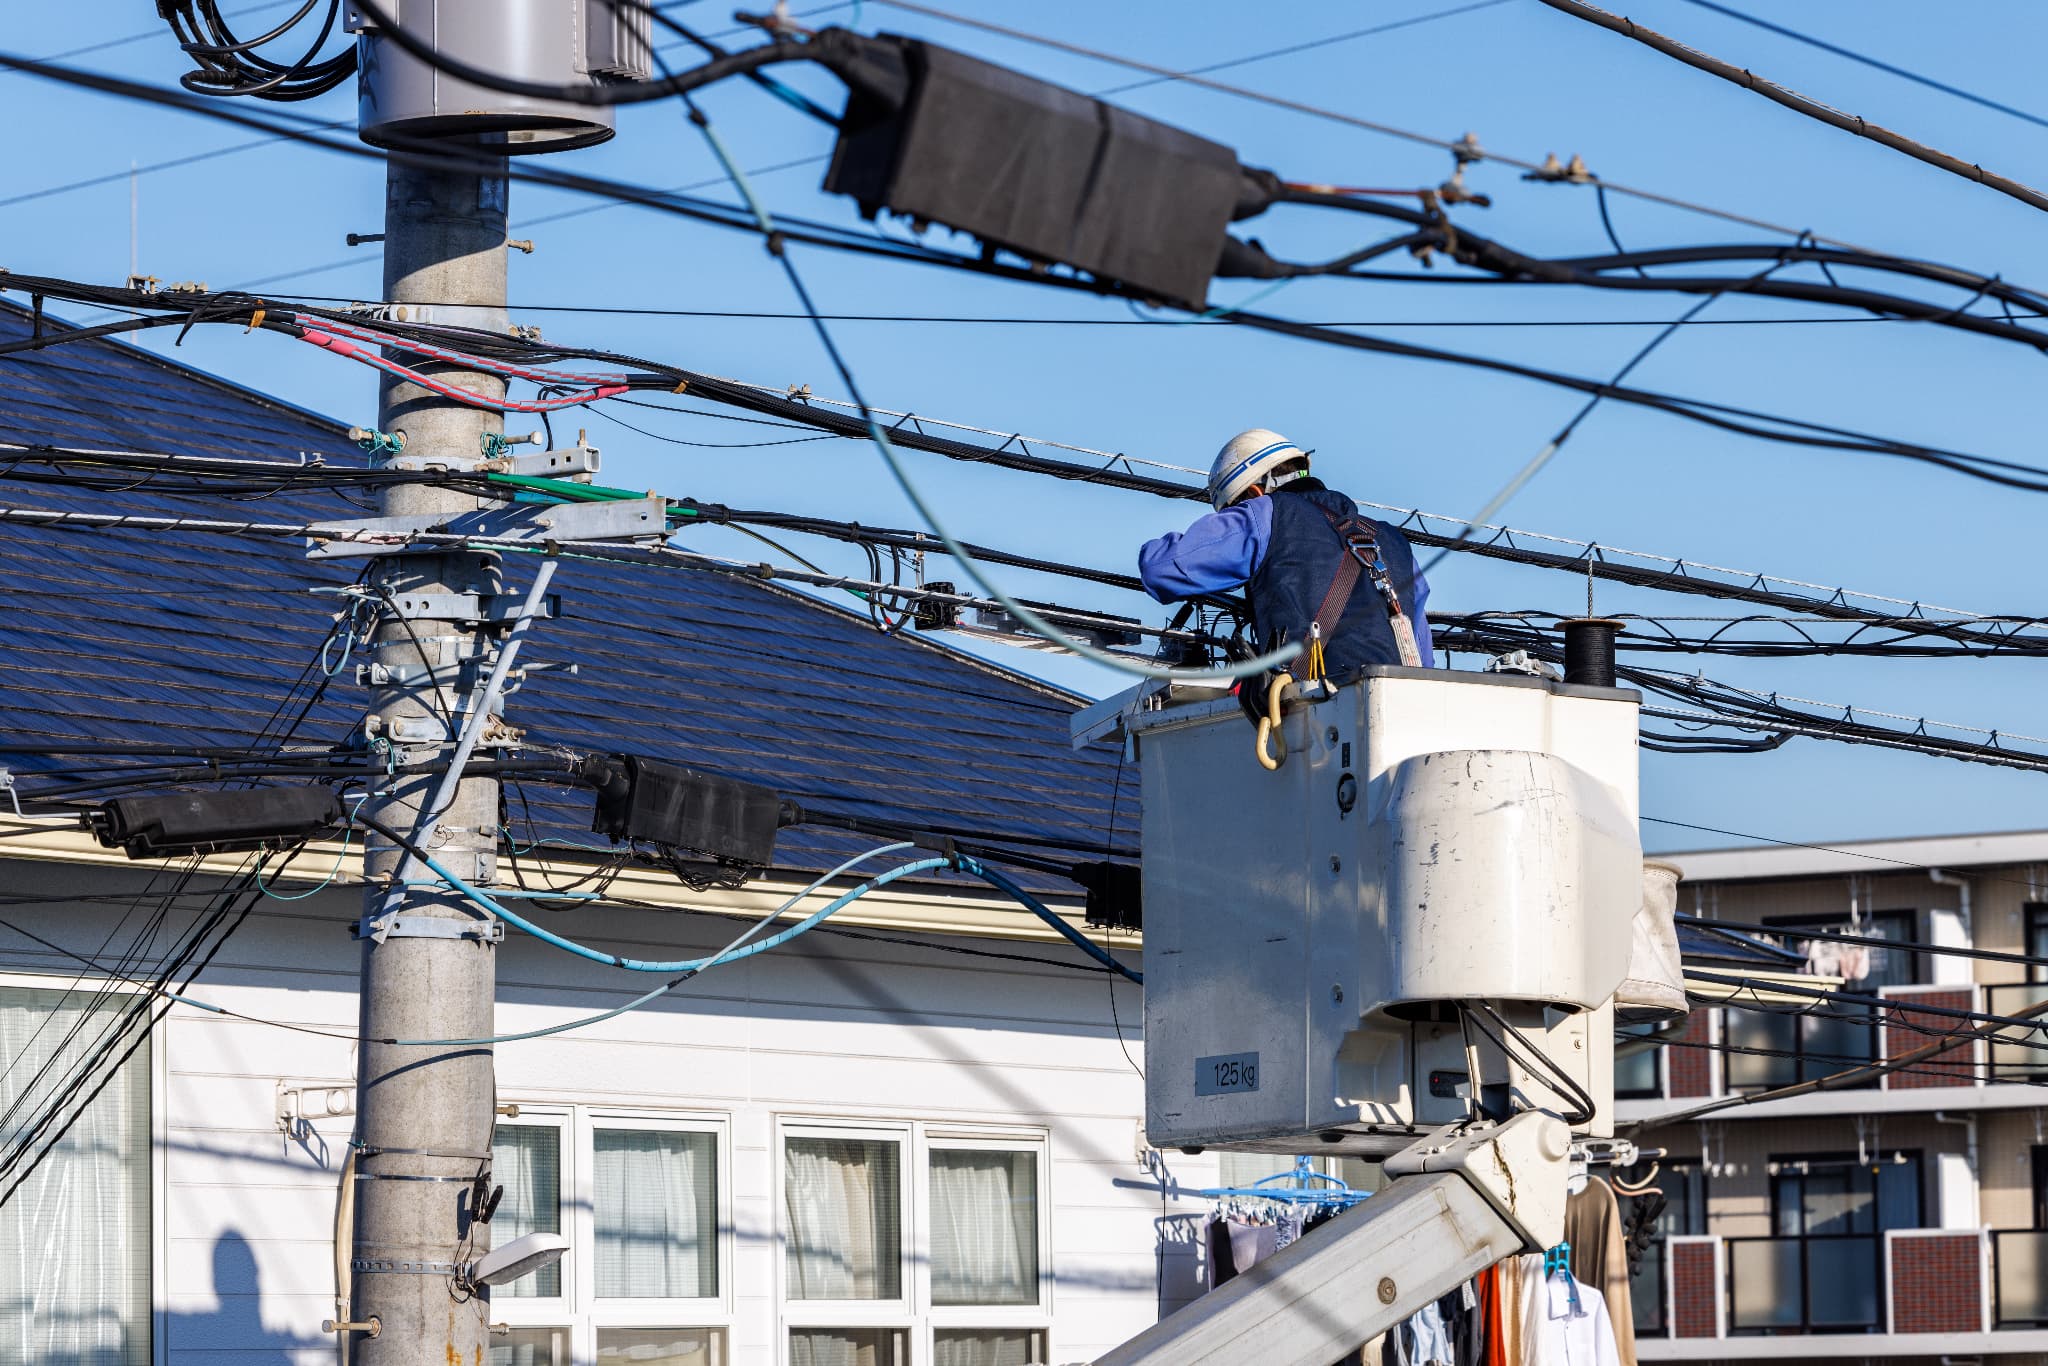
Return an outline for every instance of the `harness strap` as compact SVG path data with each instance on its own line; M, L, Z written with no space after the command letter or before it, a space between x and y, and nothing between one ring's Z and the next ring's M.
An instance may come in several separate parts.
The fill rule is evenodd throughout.
M1346 548L1313 620L1314 632L1327 646L1360 580L1369 570L1374 586L1384 601L1400 659L1405 666L1420 666L1419 648L1412 624L1402 608L1396 588L1380 554L1375 527L1366 519L1342 516L1318 505L1320 511L1340 538ZM1289 671L1298 679L1305 678L1308 656L1306 652L1292 663Z

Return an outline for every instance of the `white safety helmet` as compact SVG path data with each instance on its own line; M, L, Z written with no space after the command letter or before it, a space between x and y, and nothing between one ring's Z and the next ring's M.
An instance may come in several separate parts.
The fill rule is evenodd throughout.
M1267 474L1281 464L1306 457L1306 453L1289 440L1268 429L1250 429L1231 438L1215 458L1208 478L1207 491L1213 507L1220 511L1237 501L1252 485L1262 482Z

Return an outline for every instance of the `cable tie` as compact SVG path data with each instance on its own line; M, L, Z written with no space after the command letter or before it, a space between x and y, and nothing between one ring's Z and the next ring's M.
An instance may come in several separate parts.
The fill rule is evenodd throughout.
M248 325L245 329L245 335L262 326L266 317L267 309L259 305L254 311Z

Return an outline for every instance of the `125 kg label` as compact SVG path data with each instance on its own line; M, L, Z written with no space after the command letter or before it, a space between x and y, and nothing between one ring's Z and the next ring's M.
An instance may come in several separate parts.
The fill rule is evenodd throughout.
M1195 1095L1202 1096L1258 1091L1259 1055L1255 1052L1197 1058L1195 1065Z

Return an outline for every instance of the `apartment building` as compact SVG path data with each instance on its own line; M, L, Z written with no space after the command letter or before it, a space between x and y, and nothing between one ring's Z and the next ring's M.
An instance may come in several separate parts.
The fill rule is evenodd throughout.
M1716 939L1709 925L1690 925L1689 976L1774 982L1773 1008L1696 1008L1682 1031L1617 1062L1617 1113L1643 1146L1665 1151L1624 1176L1667 1197L1659 1238L1637 1275L1633 1305L1643 1360L2048 1363L2048 1080L2048 1047L2019 1027L1946 1049L1880 1078L1854 1070L1928 1044L1933 1032L1974 1027L1959 1011L2014 1016L2048 996L2048 831L1698 851L1668 856L1685 870L1679 912L1767 938L1779 952L1762 954L1730 944L1727 962L1702 960ZM1910 1003L1911 1009L1801 997L1798 974L1804 968L1842 979L1842 994ZM1765 1092L1826 1079L1825 1087L1767 1100ZM1711 1101L1759 1097L1694 1116ZM1868 939L1923 948L1876 947L1842 940ZM1926 949L1990 951L1981 958Z

